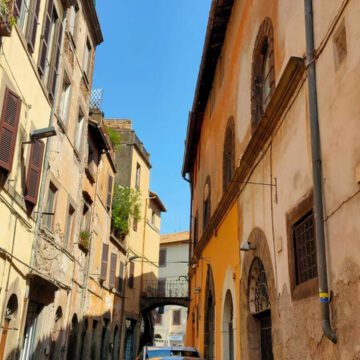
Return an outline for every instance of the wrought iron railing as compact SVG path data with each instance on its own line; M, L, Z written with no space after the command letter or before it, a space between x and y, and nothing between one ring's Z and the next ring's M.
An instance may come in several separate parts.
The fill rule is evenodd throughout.
M144 280L144 296L148 297L171 298L181 298L188 297L188 281L183 279L175 280L164 280L161 279L157 280Z

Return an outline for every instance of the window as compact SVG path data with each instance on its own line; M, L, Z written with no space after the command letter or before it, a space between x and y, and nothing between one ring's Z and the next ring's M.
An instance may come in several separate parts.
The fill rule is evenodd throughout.
M314 225L314 219L313 212L312 210L293 225L293 236L295 255L296 281L297 285L317 277L317 262L316 249Z
M110 269L109 286L111 288L115 288L116 276L116 272L117 256L115 253L111 253Z
M196 213L196 217L195 215L193 225L194 226L193 235L193 246L194 248L193 250L194 252L198 241L198 213Z
M124 269L125 267L123 262L120 262L119 276L118 281L118 291L121 293L123 291L124 283Z
M100 276L100 280L102 281L106 281L107 271L108 256L109 250L109 245L104 243L103 242L102 252L101 271Z
M16 0L14 4L14 16L17 20L18 25L24 34L27 42L29 51L32 53L34 49L38 24L38 20L40 5L40 0Z
M11 172L14 155L17 133L20 114L21 105L21 101L19 97L14 93L7 88L6 87L2 111L0 127L0 167L5 170Z
M134 274L135 266L134 262L130 262L129 276L128 281L128 286L129 288L133 288L134 286Z
M46 210L44 216L43 215L45 225L49 230L53 230L53 227L55 215L55 207L56 203L57 189L54 184L50 182L47 199Z
M138 226L138 221L135 219L133 219L133 231L137 232Z
M156 215L154 210L152 210L151 217L151 222L154 226L155 225Z
M111 208L112 200L113 181L113 177L110 175L108 175L108 180L107 197L107 211L109 212Z
M173 310L172 315L173 315L172 318L172 325L180 325L181 323L181 310Z
M223 160L223 192L225 192L227 188L231 181L235 171L235 139L234 122L233 117L230 117L227 124L224 141Z
M75 43L76 39L77 15L79 9L77 5L78 4L71 6L69 10L68 28L68 32L70 35L74 46L76 45Z
M81 146L83 132L84 122L84 116L80 109L79 111L78 118L74 144L76 149L79 151Z
M203 208L203 230L204 232L207 227L210 219L210 180L208 176L204 189Z
M344 19L343 19L333 38L334 49L335 63L335 70L337 70L345 58L347 53L347 52L346 29Z
M64 241L66 245L67 244L71 243L72 237L73 228L74 218L75 209L69 203L69 207L68 209L66 225L65 237Z
M89 232L90 230L90 223L91 219L90 204L86 203L84 199L83 212L81 226L81 230L84 231Z
M85 76L87 81L89 81L90 75L90 69L91 51L91 45L89 39L87 39L86 44L84 51L83 66L83 72Z
M162 314L161 314L157 311L155 311L155 324L157 324L161 325L162 321Z
M45 17L43 31L41 39L38 68L40 75L49 92L50 96L53 100L55 89L57 68L59 63L62 34L62 24L52 0L48 0L47 8L45 13Z
M159 256L159 266L162 267L166 266L166 261L167 249L160 249Z
M135 186L138 190L140 187L140 181L141 171L141 167L139 163L137 163L136 168L136 177Z
M253 54L252 71L252 92L251 96L252 114L252 132L254 132L260 122L263 115L269 102L275 86L274 72L273 27L270 18L266 18L261 25L257 37Z
M64 124L68 124L68 117L67 119L68 114L69 104L71 89L71 84L66 74L64 72L64 75L62 87L60 100L59 107L59 114L60 118Z

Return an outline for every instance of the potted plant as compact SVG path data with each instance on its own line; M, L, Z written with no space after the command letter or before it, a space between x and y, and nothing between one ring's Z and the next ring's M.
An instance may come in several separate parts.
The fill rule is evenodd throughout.
M83 247L85 250L89 250L90 244L90 232L86 230L82 230L80 233L80 237L79 246Z
M13 4L13 0L0 0L0 36L10 36L12 26L15 24L16 20L12 13Z

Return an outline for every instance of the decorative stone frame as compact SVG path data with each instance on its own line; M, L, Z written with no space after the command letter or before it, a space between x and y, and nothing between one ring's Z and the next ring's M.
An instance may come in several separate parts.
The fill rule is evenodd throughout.
M313 196L313 190L311 189L299 202L299 203L286 214L287 233L288 253L288 258L290 281L291 295L293 300L299 300L311 296L317 295L318 287L318 277L309 280L300 284L296 284L295 252L294 244L293 233L292 229L294 224L299 220L308 212L312 209L314 205Z
M259 332L260 332L259 325L255 317L252 315L249 302L250 286L249 278L251 267L255 258L259 258L263 264L267 277L268 292L271 306L272 334L273 353L275 359L282 358L280 343L281 339L279 334L280 320L278 309L274 274L270 251L264 232L259 228L254 228L251 232L248 239L256 249L245 253L242 262L242 266L240 284L240 317L242 321L240 321L240 329L241 359L251 360L256 359L260 359Z
M270 92L269 97L270 99L275 89L274 57L274 45L273 26L270 18L266 17L260 26L257 37L255 42L252 60L251 92L251 103L252 125L252 134L259 124L264 113L263 104L262 105L263 100L262 95L264 79L263 80L264 71L263 67L264 63L264 58L262 53L265 41L267 41L267 53L269 57L270 65Z
M230 183L235 171L235 125L233 116L230 116L227 123L224 139L223 152L223 192L224 194L227 188ZM229 175L230 172L230 177Z

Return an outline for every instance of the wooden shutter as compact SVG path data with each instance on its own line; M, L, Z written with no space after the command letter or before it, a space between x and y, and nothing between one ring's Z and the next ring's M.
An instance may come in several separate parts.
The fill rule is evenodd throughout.
M56 83L57 73L57 69L59 62L60 56L60 52L62 36L62 24L60 20L58 19L56 24L55 31L54 43L52 51L50 66L49 71L48 87L49 93L50 94L52 98L54 98Z
M35 205L37 202L38 192L41 174L43 156L44 148L44 143L41 141L36 141L32 144L31 149L27 177L25 193L25 200Z
M181 313L181 311L179 310L173 310L173 325L180 325Z
M103 244L102 255L101 270L100 279L104 281L106 280L107 270L108 257L109 245L107 244Z
M107 207L108 211L110 210L111 206L112 195L113 183L113 178L110 174L108 177L108 181L107 198Z
M38 66L39 71L41 75L43 75L45 70L47 52L48 50L48 46L50 31L51 23L53 12L53 0L49 0L48 3L47 9L45 14L45 18L43 31L41 39L40 50L40 54Z
M117 259L117 255L113 253L111 253L110 271L110 273L109 284L110 288L115 287L116 273L116 267Z
M14 10L13 15L16 20L19 18L22 6L23 0L16 0L14 4Z
M130 262L130 270L128 282L128 286L131 288L135 287L134 286L134 270L135 264L132 262Z
M29 14L27 27L26 34L26 38L29 49L31 53L34 51L38 22L39 11L40 5L40 0L32 0L30 9Z
M124 277L124 263L122 262L120 262L120 268L118 282L118 291L121 292L123 291Z
M15 148L17 133L19 119L20 115L21 101L19 97L13 92L6 88L5 93L2 112L0 128L0 167L10 172L12 167L13 159Z

